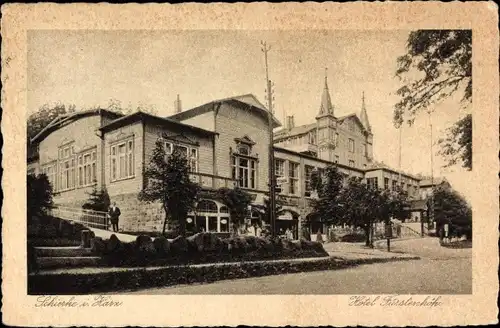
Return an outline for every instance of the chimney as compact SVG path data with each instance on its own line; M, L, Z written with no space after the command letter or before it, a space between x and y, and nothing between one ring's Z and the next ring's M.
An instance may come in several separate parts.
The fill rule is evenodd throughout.
M178 93L176 101L174 103L175 113L180 113L182 111L182 107L180 97Z
M287 116L287 129L291 129L294 128L294 117L293 115L291 116Z

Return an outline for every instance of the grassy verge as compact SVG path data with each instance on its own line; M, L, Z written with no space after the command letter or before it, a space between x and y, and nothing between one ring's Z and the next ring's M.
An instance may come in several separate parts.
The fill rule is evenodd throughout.
M193 266L176 266L160 268L121 270L111 272L46 274L42 275L33 274L28 276L28 291L29 295L52 294L66 295L75 294L90 294L114 291L123 291L157 287L163 287L181 284L208 283L222 280L247 278L292 273L342 269L363 264L381 263L394 261L409 260L397 258L344 260L330 257L330 258L311 261L252 262L245 262L221 265Z

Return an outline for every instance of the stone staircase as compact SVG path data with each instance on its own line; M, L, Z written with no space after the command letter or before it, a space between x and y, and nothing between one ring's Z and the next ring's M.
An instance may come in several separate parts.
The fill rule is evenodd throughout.
M90 248L74 246L71 247L35 247L35 253L37 265L39 270L48 269L90 266L98 266L101 257L93 256Z

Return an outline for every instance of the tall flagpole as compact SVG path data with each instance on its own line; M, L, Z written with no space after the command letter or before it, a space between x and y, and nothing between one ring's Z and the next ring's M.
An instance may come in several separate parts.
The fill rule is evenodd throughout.
M266 80L267 89L268 111L269 141L269 156L268 154L269 165L269 216L271 228L271 233L272 237L276 236L275 203L275 183L276 185L275 177L274 166L273 125L273 115L272 92L272 84L269 78L268 65L268 53L271 48L266 42L261 41L262 50L264 53L265 58Z

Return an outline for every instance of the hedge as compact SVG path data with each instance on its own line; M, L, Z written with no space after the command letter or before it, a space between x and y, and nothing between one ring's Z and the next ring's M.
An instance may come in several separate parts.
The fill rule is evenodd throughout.
M178 237L170 241L163 237L152 239L146 235L138 236L135 242L123 243L113 234L109 240L98 238L92 239L91 244L93 253L102 258L101 266L116 266L120 267L151 266L229 262L316 257L324 257L329 256L320 243L307 241L299 241L293 242L281 239L266 239L253 236L244 236L222 239L211 233L199 233L188 238Z
M348 261L329 257L331 258L310 261L254 262L219 265L197 266L174 266L150 269L146 268L96 273L78 273L46 274L40 275L34 274L28 275L28 293L32 295L50 294L66 295L99 293L113 291L122 291L158 287L163 287L181 284L206 283L229 279L236 279L303 272L341 269L366 264L405 260L409 260L411 258L401 259L393 258L379 259L360 259ZM416 257L411 259L419 259Z

